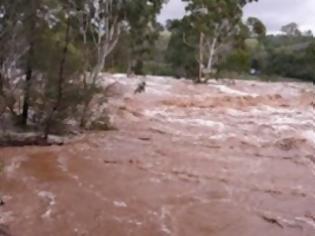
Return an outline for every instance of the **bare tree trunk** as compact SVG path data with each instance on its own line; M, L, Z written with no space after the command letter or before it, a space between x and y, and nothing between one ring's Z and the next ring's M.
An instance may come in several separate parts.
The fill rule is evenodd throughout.
M24 94L24 99L23 104L22 117L21 124L24 126L28 125L27 124L28 115L29 111L29 106L30 92L32 76L33 72L32 64L33 56L34 44L33 40L30 44L29 52L26 70L26 76Z
M4 80L2 73L3 59L1 55L0 57L0 120L1 118L1 117L5 111L6 107L3 89L3 78ZM3 98L3 102L1 101Z
M87 115L89 107L91 100L91 98L89 97L90 98L86 98L85 103L84 101L83 109L80 121L80 126L81 128L85 128L87 120L86 117L87 119ZM86 96L90 96L90 94L89 90L88 92L88 95Z
M83 109L80 121L80 127L83 128L84 128L84 127L86 123L86 118L88 110L89 102L90 102L90 98L86 96L90 96L89 86L88 85L87 79L87 75L88 74L84 73L83 82L84 91L86 91L85 98L83 105Z
M95 45L97 52L97 59L96 63L92 68L91 72L88 76L88 79L84 78L84 85L86 92L85 99L82 112L80 126L83 128L86 124L86 119L90 104L93 98L93 90L96 86L97 78L104 68L106 64L106 60L108 55L113 51L118 42L119 37L121 32L121 27L120 16L113 11L113 1L105 1L103 7L106 14L102 14L98 9L93 9L97 16L102 18L102 22L106 25L106 32L104 33L102 28L96 29L97 35L93 37Z
M201 82L203 74L203 62L204 58L203 53L204 37L204 34L202 33L200 33L199 46L199 71L197 83Z
M29 46L27 62L26 69L26 76L24 92L24 97L22 115L21 124L24 126L28 125L27 124L29 109L30 91L32 79L33 71L33 59L35 39L34 40L35 34L35 28L36 6L34 0L30 1L30 20L29 25L30 23L30 29L28 37L29 42Z
M129 56L128 60L127 73L127 77L129 77L134 74L134 63L132 59L131 60L131 56Z
M2 40L1 36L0 39L0 96L4 96L4 90L3 92L4 86L4 66L5 58L6 54L4 49L5 45L4 45L5 40Z
M51 124L55 113L58 109L60 106L62 100L63 94L64 74L65 66L69 47L70 39L70 17L68 17L66 25L66 29L65 38L64 40L65 44L63 50L59 67L58 77L57 98L55 103L47 119L46 124L44 135L44 139L45 137L46 141L50 132Z
M80 127L83 128L86 126L87 116L88 111L90 106L91 101L93 96L92 97L93 90L96 86L97 79L100 73L103 69L105 65L106 59L105 61L106 57L105 54L100 60L91 73L90 77L90 81L86 81L86 79L85 78L84 84L86 93L83 108L80 124ZM91 80L91 84L90 85L88 84Z
M213 65L213 61L215 53L217 41L217 37L215 37L212 42L210 46L209 44L209 56L207 68L207 73L211 74L212 73Z
M93 98L92 94L95 87L96 86L97 78L104 68L106 64L106 59L109 54L113 51L118 42L119 37L120 33L120 26L116 26L118 27L118 32L115 39L112 42L110 38L109 41L107 41L103 42L103 45L99 45L99 52L98 61L91 73L89 77L89 81L85 84L87 93L87 97L84 103L83 111L82 113L80 125L81 128L84 128L86 124L86 118L92 98ZM90 85L86 84L88 83L92 83Z
M3 61L4 61L1 55L0 60L0 96L4 95L3 94L4 81L4 77L2 73Z

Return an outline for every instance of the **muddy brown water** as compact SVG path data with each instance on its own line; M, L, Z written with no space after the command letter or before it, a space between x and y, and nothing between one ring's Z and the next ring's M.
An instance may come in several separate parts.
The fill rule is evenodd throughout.
M64 146L5 148L0 149L0 195L6 205L0 207L0 235L24 236L121 235L227 236L315 236L315 135L314 88L310 84L287 83L267 83L236 81L232 84L212 81L207 85L193 85L187 81L148 76L146 92L138 95L132 94L138 80L125 78L121 75L106 77L106 81L117 81L127 90L125 95L112 97L109 101L117 131L88 133L77 138Z

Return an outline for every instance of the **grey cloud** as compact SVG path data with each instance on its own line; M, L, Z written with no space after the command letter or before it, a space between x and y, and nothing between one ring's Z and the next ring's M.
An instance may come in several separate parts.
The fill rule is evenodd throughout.
M282 26L291 22L295 22L299 24L302 30L311 29L315 31L315 0L261 0L257 3L250 4L245 7L244 12L245 17L252 16L258 17L260 19L267 25L268 30L273 32L279 30Z
M312 29L315 33L315 0L261 0L257 3L248 4L244 10L244 17L252 16L257 17L265 23L267 27L269 32L274 32L279 30L281 26L291 22L295 22L299 24L302 30ZM184 6L181 0L169 0L169 2L164 8L160 16L158 20L164 23L167 19L181 18L184 14Z
M159 17L159 21L163 23L165 23L167 19L172 19L181 18L184 14L185 12L184 5L181 0L169 0L168 4L164 7L160 16Z

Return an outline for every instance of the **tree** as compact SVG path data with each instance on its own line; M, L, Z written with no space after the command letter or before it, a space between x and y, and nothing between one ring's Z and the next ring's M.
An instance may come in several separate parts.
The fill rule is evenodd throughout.
M249 17L246 23L248 27L250 32L250 36L252 37L263 38L266 36L266 27L263 23L262 21L261 21L257 18L253 17Z
M41 33L45 31L45 28L53 28L54 26L55 17L53 12L58 8L58 1L47 0L43 1L37 0L25 1L27 0L22 0L12 4L8 2L6 3L7 9L5 16L7 15L10 19L6 29L9 36L7 44L19 45L18 49L14 45L12 51L8 52L13 55L12 64L16 67L8 69L11 71L18 72L24 69L25 76L23 98L22 112L20 115L21 119L20 121L23 126L26 126L29 117L29 113L31 96L32 82L34 78L34 65L36 62L36 56L35 56ZM10 80L14 80L13 76L9 74ZM12 12L10 14L10 7Z
M297 37L302 35L301 30L300 32L298 24L293 22L294 23L290 23L281 27L281 31L287 35L288 36Z
M98 90L98 79L112 53L118 44L122 31L128 38L126 42L132 61L136 61L140 72L142 61L151 52L153 43L157 39L160 26L156 21L156 17L160 10L165 0L143 0L139 1L125 0L21 0L17 1L1 0L0 6L0 114L10 111L24 126L32 127L43 132L46 139L49 133L54 132L60 127L71 117L81 117L82 127L89 116L90 104ZM127 53L122 51L118 58L126 57Z
M21 122L25 127L27 124L27 122L29 110L30 91L33 74L34 52L36 45L36 33L37 35L36 28L37 24L40 20L38 17L39 6L40 2L37 0L31 0L29 4L27 6L25 10L25 24L26 34L26 39L28 46L26 63L25 68L25 81L24 98L23 105L22 118Z
M71 23L72 18L70 8L71 8L70 4L71 3L66 1L60 6L62 7L61 14L59 14L60 20L60 22L64 22L64 25L65 29L63 43L61 51L60 59L58 67L58 71L56 87L56 96L55 101L50 110L46 118L44 134L45 139L47 139L50 132L51 123L53 119L55 114L59 108L62 102L64 89L65 77L66 63L67 63L69 47L71 42L71 38L70 35L72 26Z
M173 20L167 22L167 28L171 33L171 34L167 49L165 53L165 58L166 62L170 64L173 70L173 74L177 77L183 77L190 78L188 77L196 78L198 75L198 65L196 56L197 52L197 47L194 45L198 45L198 38L195 34L187 35L188 29L187 31L188 24L187 26L188 21L184 20ZM190 44L186 43L189 37Z
M78 40L81 46L81 50L85 59L82 68L83 87L85 91L84 95L84 103L81 116L81 126L84 127L85 125L91 100L92 100L96 85L99 75L105 67L108 56L112 53L116 46L120 37L125 18L124 9L126 0L119 0L115 1L109 0L72 0L73 8L73 13L77 20L77 26L76 30L80 36Z
M228 44L229 39L240 32L242 13L242 9L248 2L252 2L254 0L229 0L225 1L213 0L182 0L188 4L186 8L187 16L183 17L183 22L186 22L185 40L187 44L196 47L199 55L197 59L199 66L199 73L198 80L199 82L204 75L211 75L213 72L213 65L218 64L219 52L222 47ZM195 42L189 42L189 37L198 38L198 43L196 46Z
M122 0L113 1L109 0L87 0L80 6L81 16L81 31L83 38L83 43L87 44L92 42L92 49L90 50L95 50L96 56L94 65L90 65L89 71L91 72L89 76L90 81L95 82L99 74L103 69L106 63L106 59L116 46L118 42L120 34L122 29L124 16L123 11L125 2ZM90 37L90 42L87 41L87 37Z
M21 75L19 70L20 62L23 58L27 52L27 44L25 40L23 26L24 21L23 6L24 1L17 1L13 2L8 0L5 0L0 2L0 97L2 97L4 101L5 107L9 109L12 115L17 118L18 114L14 108L16 101L15 97L13 95L14 90L14 86L13 82Z
M113 52L116 47L123 32L125 36L127 35L129 39L129 57L135 57L139 62L142 56L148 49L150 45L156 37L156 16L161 8L162 4L164 0L155 1L149 0L134 1L128 0L120 0L116 1L108 0L82 0L76 3L80 26L80 30L83 42L83 48L86 48L87 58L85 71L90 72L85 74L84 83L86 90L86 99L82 114L81 125L84 126L86 122L87 112L98 77L100 73L104 68L109 55Z
M140 0L136 1L127 1L126 8L126 31L128 35L129 47L128 54L129 62L128 69L128 73L136 72L136 74L143 74L143 69L141 65L143 64L143 56L150 53L154 47L152 47L157 39L162 28L158 22L157 24L156 16L158 15L165 0Z
M313 31L311 30L307 30L301 34L304 35L302 36L313 38L314 34L313 36Z

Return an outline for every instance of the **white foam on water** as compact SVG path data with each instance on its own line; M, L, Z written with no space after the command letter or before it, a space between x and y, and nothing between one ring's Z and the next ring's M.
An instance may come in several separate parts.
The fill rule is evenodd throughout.
M12 160L10 164L6 166L5 165L4 172L8 177L10 177L14 174L16 170L20 168L22 162L28 158L25 156L20 156Z
M172 118L168 117L167 120L168 122L177 123L188 125L197 126L204 126L212 128L216 128L220 130L223 130L225 127L224 123L214 121L204 118L205 119L193 118Z
M138 226L139 227L143 225L143 222L140 221L136 219L129 219L124 217L120 217L114 216L113 219L120 223L126 223Z
M149 182L156 183L161 183L161 180L157 178L151 177L153 178L148 179L151 181Z
M305 217L296 217L295 219L298 221L304 222L305 223L312 227L314 230L315 228L315 222L312 220Z
M315 129L315 114L313 110L306 109L306 110L289 109L285 108L278 108L267 106L262 106L261 108L257 109L258 108L251 109L249 113L253 115L258 115L255 117L255 122L260 125L267 124L272 126L277 129L279 128L278 126L292 125L303 126L301 125L309 126L313 126ZM259 116L264 120L260 121L257 121L257 116Z
M12 221L13 221L13 212L10 211L6 212L2 212L0 208L0 224L6 224Z
M229 87L225 85L218 85L212 84L209 86L216 88L220 90L220 92L231 95L240 96L246 96L257 97L258 95L254 93L246 93L238 90L232 89Z
M209 137L214 140L218 140L222 141L227 139L229 137L234 137L234 135L220 134L215 134L217 135L213 135Z
M239 117L242 116L242 117L246 116L250 116L251 115L250 112L246 112L239 110L230 108L226 108L225 111L228 115Z
M52 213L53 209L52 209L53 207L56 203L56 197L53 193L45 191L40 191L39 193L38 191L38 196L44 199L44 200L48 200L49 201L48 203L48 207L45 212L40 216L43 218L50 218L50 217Z
M5 167L5 173L9 175L10 175L16 170L20 167L21 163L16 161L11 161L13 162L9 165Z
M173 79L175 82L174 78L170 77L162 76L157 76L147 75L145 78L149 79L147 80L155 81L161 83L161 82L164 83L168 83L173 82Z
M119 73L114 74L110 75L115 78L127 78L127 74Z
M146 93L148 93L156 95L169 95L173 94L165 89L159 88L158 89L158 85L155 89L155 87L148 87L145 89Z
M115 201L113 202L114 206L121 208L126 208L127 206L127 204L125 202L121 201Z
M62 156L61 156L59 157L58 158L58 165L60 169L64 172L68 172L68 163L66 157Z
M171 235L172 233L171 229L166 225L165 220L166 222L166 217L170 214L169 210L164 207L162 207L160 216L161 226L161 231L166 234Z
M175 114L172 112L168 112L165 107L165 109L162 108L151 110L145 110L144 113L146 116L154 118L158 118L159 116L167 122L184 124L188 125L199 126L205 126L215 128L219 128L221 131L225 127L224 123L210 120L206 117L200 118L193 118L185 117L185 114L181 114L180 113L181 117L176 117L180 114Z
M314 144L315 144L315 131L313 130L310 130L303 132L304 139L305 137L306 139Z
M148 110L148 109L144 111L144 115L152 118L156 117L157 115L162 116L167 116L169 113L166 112L166 108L162 109L164 108L160 108L158 109L154 109L150 110L152 109Z

